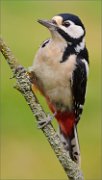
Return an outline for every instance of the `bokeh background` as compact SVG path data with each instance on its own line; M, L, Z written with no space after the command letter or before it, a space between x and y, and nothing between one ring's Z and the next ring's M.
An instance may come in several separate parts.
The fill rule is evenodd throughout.
M48 1L12 0L1 0L1 34L12 50L14 54L19 60L20 63L26 67L31 66L34 55L42 41L48 38L50 34L46 28L37 23L37 19L42 18L49 19L59 13L68 12L76 14L81 18L85 25L87 33L86 39L90 57L90 72L89 76L87 96L83 114L78 127L82 159L82 168L86 180L102 180L101 171L101 97L101 2L99 1L63 1ZM37 124L27 104L21 94L12 88L16 81L13 78L11 81L12 74L3 56L1 54L1 83L0 87L1 99L1 166L1 180L14 179L20 180L28 179L39 180L37 179L64 180L67 178L52 149L41 131L37 129ZM45 99L38 94L41 103L47 112L49 112ZM57 126L56 122L53 122L54 126Z

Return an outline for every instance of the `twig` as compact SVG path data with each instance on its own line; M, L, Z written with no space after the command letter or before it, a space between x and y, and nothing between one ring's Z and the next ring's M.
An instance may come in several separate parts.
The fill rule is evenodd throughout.
M31 83L29 80L29 78L26 71L23 66L20 65L17 61L9 47L6 44L3 40L4 39L0 38L0 50L4 57L8 63L13 73L13 74L17 81L16 88L17 89L20 91L25 98L27 103L30 107L31 110L37 121L38 121L42 119L46 119L47 117L47 116L44 111L34 93L32 92ZM62 143L58 135L54 129L51 123L50 123L41 129L49 142L57 157L65 171L65 172L70 180L84 180L83 175L80 169L76 163L72 161L68 153L64 148Z

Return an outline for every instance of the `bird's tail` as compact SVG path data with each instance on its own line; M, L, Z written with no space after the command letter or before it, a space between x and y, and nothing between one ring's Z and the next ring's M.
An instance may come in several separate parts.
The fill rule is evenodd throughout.
M80 167L81 163L80 150L78 136L77 131L77 127L75 126L74 125L71 136L68 136L64 135L64 134L61 129L60 127L59 130L59 134L61 138L61 140L63 144L65 149L69 151L69 154L72 160L75 161Z

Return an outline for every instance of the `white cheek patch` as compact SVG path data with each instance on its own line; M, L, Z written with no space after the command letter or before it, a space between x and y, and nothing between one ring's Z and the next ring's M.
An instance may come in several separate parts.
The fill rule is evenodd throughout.
M63 26L60 26L62 30L63 29L70 37L78 39L79 38L84 34L84 31L81 26L75 25L74 23L72 24L67 28Z

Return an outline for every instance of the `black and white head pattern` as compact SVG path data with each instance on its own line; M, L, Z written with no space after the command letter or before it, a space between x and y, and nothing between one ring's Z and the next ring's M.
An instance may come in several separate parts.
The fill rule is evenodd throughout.
M85 28L83 24L79 18L78 16L71 14L60 14L58 15L53 17L52 19L58 26L58 30L57 30L62 37L63 35L63 39L64 38L69 42L75 43L75 39L76 40L76 44L78 39L81 43L81 39L85 36Z

